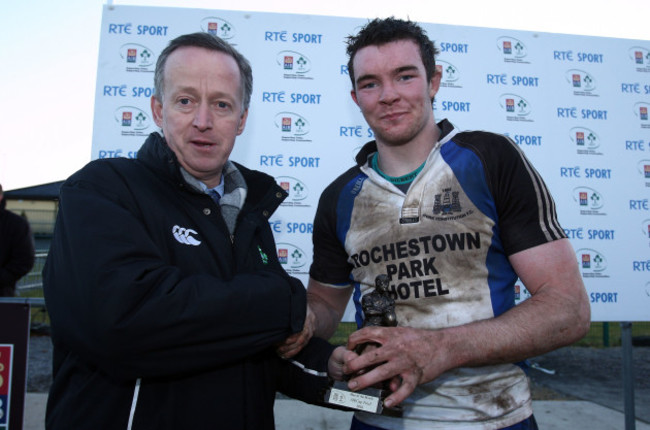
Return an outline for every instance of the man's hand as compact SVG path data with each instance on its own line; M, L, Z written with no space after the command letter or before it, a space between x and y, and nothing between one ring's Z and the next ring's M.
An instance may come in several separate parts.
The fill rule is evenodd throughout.
M308 304L303 330L290 336L282 343L277 347L276 352L283 358L290 358L296 355L309 341L313 335L315 322L315 315L312 311L311 307Z
M368 348L362 355L354 357L348 354L344 369L345 373L355 376L349 381L348 387L356 391L371 386L383 381L390 380L390 388L393 393L383 402L388 407L395 406L407 398L419 384L432 380L447 369L443 361L444 353L438 353L435 347L437 335L435 331L420 330L406 327L367 327L351 334L348 341L348 349L354 349L357 345L368 342L377 343L382 346L374 349ZM367 368L371 369L364 373Z
M344 367L345 363L352 360L359 356L352 351L347 350L344 346L338 346L333 352L329 359L328 364L328 373L331 378L335 380L339 381L343 380L345 375L344 371Z
M432 330L398 327L383 328L368 327L351 334L348 341L348 348L352 349L362 342L376 342L383 346L346 363L344 369L347 374L355 374L361 369L376 365L377 367L351 379L348 385L352 390L358 390L384 380L391 380L391 388L394 392L387 398L386 406L396 405L413 392L416 386L433 380L448 370L460 367L473 367L517 362L575 342L588 332L590 317L589 300L579 272L573 249L567 239L561 239L521 251L509 257L513 267L531 295L529 299L498 316L442 329ZM401 378L401 384L396 382L395 377Z

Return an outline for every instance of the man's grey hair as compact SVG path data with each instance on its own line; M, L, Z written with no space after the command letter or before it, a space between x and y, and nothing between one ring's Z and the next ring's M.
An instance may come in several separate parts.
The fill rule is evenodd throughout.
M163 103L164 81L164 71L169 55L177 49L183 47L198 47L220 52L224 53L232 57L237 63L240 73L240 84L242 92L242 113L249 108L253 85L252 69L249 62L246 58L227 42L220 38L204 32L198 32L180 36L170 41L167 47L161 53L157 61L154 76L154 96L159 102Z

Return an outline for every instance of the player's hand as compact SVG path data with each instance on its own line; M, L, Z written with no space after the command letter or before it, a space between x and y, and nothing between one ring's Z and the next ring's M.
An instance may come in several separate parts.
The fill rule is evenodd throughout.
M390 381L390 388L392 392L383 403L388 407L395 406L407 398L419 384L430 381L446 370L444 366L444 352L436 350L436 332L405 327L367 327L351 334L348 340L348 349L354 349L357 345L369 342L380 344L379 348L366 350L359 356L353 358L346 362L344 369L345 373L353 375L347 386L353 390L359 390L383 381ZM370 369L363 373L362 369Z
M313 335L315 323L315 316L308 304L303 330L290 336L276 348L277 354L284 358L290 358L296 355L309 341Z

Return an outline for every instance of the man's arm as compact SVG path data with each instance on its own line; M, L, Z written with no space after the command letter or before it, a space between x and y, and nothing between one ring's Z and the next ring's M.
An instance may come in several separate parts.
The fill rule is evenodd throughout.
M343 366L347 355L352 353L342 346L335 347L321 338L312 338L301 352L293 358L285 360L277 359L278 367L276 374L279 391L293 398L314 404L322 404L324 391L329 387L330 378L339 381L343 379Z
M278 347L277 352L283 357L289 358L294 356L304 347L312 336L328 339L334 334L342 317L353 290L352 286L340 288L336 288L328 286L310 278L307 291L308 309L304 327L302 332L294 334L288 338Z
M353 378L349 384L351 389L360 389L384 380L393 379L391 387L394 391L386 400L386 406L398 404L411 394L417 385L436 379L441 373L455 368L517 362L575 342L588 332L590 321L590 309L588 299L571 244L566 238L518 252L510 257L511 263L532 297L498 317L455 327L438 330L427 330L404 327L388 328L366 328L351 334L347 348L352 349L360 343L375 342L383 345L371 353L354 358L346 363L346 373L354 373L369 366L383 363L366 374ZM397 376L402 378L401 386L397 382Z
M301 282L276 269L250 271L234 273L226 279L214 268L229 262L212 260L209 253L186 254L182 259L171 254L166 244L172 237L172 230L150 234L161 227L151 227L141 216L138 200L122 188L128 185L103 164L91 167L107 186L77 176L61 189L61 202L55 235L44 271L44 292L56 339L87 361L118 378L149 377L164 377L182 372L187 374L238 361L272 346L303 326L306 307L306 292ZM213 235L210 239L215 249L230 246L230 237Z
M315 315L314 328L314 335L328 339L334 334L342 318L352 293L353 289L352 285L341 288L336 288L329 286L323 284L311 278L309 280L307 294L308 303Z

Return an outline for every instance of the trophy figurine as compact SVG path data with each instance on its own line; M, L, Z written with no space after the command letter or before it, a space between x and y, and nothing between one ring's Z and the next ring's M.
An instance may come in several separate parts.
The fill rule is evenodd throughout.
M383 400L390 394L389 381L381 382L381 387L370 387L355 392L348 390L346 381L336 381L325 393L325 401L330 404L339 406L346 409L359 410L379 414L394 416L402 416L402 410L400 406L389 408L384 407ZM377 276L375 280L375 290L363 296L361 302L364 315L363 327L373 326L392 327L397 326L397 320L395 312L395 303L388 293L389 279L387 275L382 274ZM373 343L365 343L357 346L354 351L360 355L369 347L379 347L380 345Z

